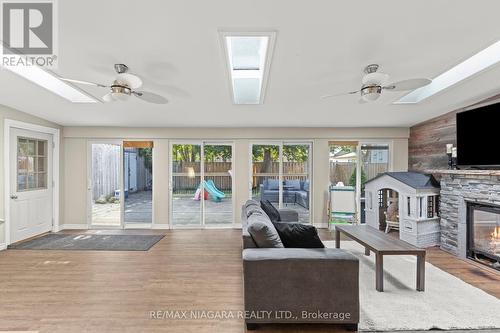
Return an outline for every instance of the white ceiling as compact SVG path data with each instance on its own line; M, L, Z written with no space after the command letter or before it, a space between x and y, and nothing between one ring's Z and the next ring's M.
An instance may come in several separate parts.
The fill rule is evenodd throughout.
M496 66L418 105L392 105L403 93L387 93L374 104L358 104L356 95L324 100L318 98L325 94L359 89L363 66L379 62L382 71L391 74L393 81L416 77L434 77L487 46L500 39L500 1L440 0L427 1L387 0L375 2L361 1L220 0L216 1L184 0L125 1L121 0L59 1L59 63L58 74L76 79L112 83L114 63L125 63L144 80L144 89L165 95L171 102L165 105L155 105L136 100L125 103L73 104L5 70L0 71L0 103L63 125L134 126L245 126L357 126L408 126L476 101L500 91L500 66ZM256 106L232 105L218 29L227 30L277 30L277 40L264 104ZM100 88L83 87L97 98L107 92Z

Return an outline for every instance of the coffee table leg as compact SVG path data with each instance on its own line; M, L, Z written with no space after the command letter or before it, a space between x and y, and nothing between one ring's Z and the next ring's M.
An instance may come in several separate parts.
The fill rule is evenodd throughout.
M380 292L383 292L383 255L376 253L376 290Z
M339 232L336 228L335 243L336 248L340 248L340 230Z
M369 248L365 247L365 255L369 256L370 255L370 251Z
M417 284L417 291L424 291L425 289L425 253L422 255L417 255Z

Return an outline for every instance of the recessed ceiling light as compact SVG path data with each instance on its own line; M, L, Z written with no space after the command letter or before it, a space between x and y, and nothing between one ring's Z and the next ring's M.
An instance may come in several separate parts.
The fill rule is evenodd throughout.
M64 98L74 103L97 103L98 101L88 94L68 83L63 81L54 74L38 66L3 66L2 68L6 69L50 91L55 94Z
M253 33L246 32L242 33L222 32L221 36L225 50L231 89L234 104L262 104L264 99L265 90L267 83L270 62L274 46L275 36L275 32Z
M393 104L411 104L418 103L427 98L436 94L445 89L450 87L467 78L484 70L500 61L500 40L484 49L433 79L431 84L415 90L404 96Z

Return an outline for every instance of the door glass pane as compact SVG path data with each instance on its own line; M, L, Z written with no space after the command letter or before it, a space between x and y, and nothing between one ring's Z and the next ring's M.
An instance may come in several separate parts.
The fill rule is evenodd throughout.
M284 207L296 210L299 214L299 221L303 223L310 223L310 195L311 191L310 174L310 144L283 144L283 183L282 202Z
M47 189L47 141L45 140L31 139L18 137L17 146L17 191L25 191Z
M200 189L201 167L201 145L189 144L174 144L172 147L172 171L171 175L172 189L172 216L174 225L201 225L201 206L202 190Z
M389 170L389 144L361 144L361 208L361 223L365 223L365 207L366 203L365 192L365 183L378 175L378 174L386 172Z
M125 223L152 223L152 206L153 162L152 157L153 151L152 142L141 142L141 144L148 147L127 147L127 141L124 144L124 186L125 196L124 219Z
M356 185L357 149L357 143L331 143L329 156L330 172L330 223L336 224L356 222Z
M279 193L280 189L279 178L279 145L254 144L252 147L252 199L259 201L265 200L269 200L275 207L279 208Z
M205 224L231 224L233 220L232 193L232 146L228 145L222 145L206 144L204 147L204 188L207 198L204 202L204 214Z
M92 144L91 149L91 160L92 208L92 224L106 226L121 226L120 189L120 158L121 146L117 144L106 144Z

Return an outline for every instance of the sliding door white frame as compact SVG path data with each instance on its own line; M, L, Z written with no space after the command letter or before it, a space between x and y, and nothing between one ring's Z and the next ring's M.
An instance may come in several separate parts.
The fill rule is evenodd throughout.
M136 223L138 222L129 222L125 221L124 210L123 211L123 221L124 229L152 229L155 224L155 207L154 200L155 196L154 194L155 190L152 182L151 211L151 222ZM155 157L154 139L122 139L123 142L128 141L126 142L141 141L149 141L153 142L152 157L152 179L156 178L154 174L155 172L155 167L154 163ZM122 144L122 158L124 158L125 154L124 152L125 148ZM125 187L125 174L123 169L123 187ZM124 203L124 208L125 210L125 201ZM124 165L121 166L124 168Z
M169 184L169 224L171 229L197 229L204 228L208 229L212 228L216 229L227 228L234 228L236 224L235 194L234 190L235 186L235 174L234 165L235 147L234 142L230 141L218 140L178 140L169 142L169 167L170 171ZM203 184L205 177L205 158L204 149L205 145L219 145L230 146L232 155L231 157L232 169L231 185L232 189L231 201L232 215L232 222L227 224L210 224L208 226L205 222L205 200L202 199L200 205L200 224L186 225L175 225L173 217L173 150L173 146L178 144L199 145L200 147L200 184Z
M263 145L278 146L279 150L279 171L278 175L279 185L279 196L278 208L285 208L283 205L283 182L284 178L283 167L283 148L287 145L309 145L308 160L308 174L310 190L309 188L309 223L312 223L313 219L313 211L312 207L313 199L313 163L312 165L313 157L313 140L254 140L249 143L249 198L252 199L253 173L253 145Z
M393 157L393 144L392 140L377 140L363 139L359 140L355 139L331 139L332 142L338 141L345 142L352 142L354 147L356 144L356 185L355 189L356 201L356 223L359 224L361 223L361 180L362 168L361 149L363 145L368 144L374 144L387 145L389 150L388 155L389 160L388 167L388 171L392 171L394 162ZM327 162L330 163L330 161ZM327 218L330 219L330 217Z

